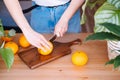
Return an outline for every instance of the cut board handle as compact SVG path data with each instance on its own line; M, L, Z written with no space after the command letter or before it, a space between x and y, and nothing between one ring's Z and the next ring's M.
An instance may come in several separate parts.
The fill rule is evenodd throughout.
M83 43L82 42L80 39L76 39L76 40L66 43L70 45L67 46L77 45L78 43L79 45Z

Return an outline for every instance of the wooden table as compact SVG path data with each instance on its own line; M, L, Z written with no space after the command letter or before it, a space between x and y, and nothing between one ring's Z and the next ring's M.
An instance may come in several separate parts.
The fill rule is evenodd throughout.
M71 62L71 55L72 53L68 55L51 62L33 70L30 70L21 60L18 56L19 55L15 55L15 60L11 70L8 72L3 61L0 58L0 80L120 80L120 72L118 71L113 71L113 70L112 66L106 66L104 65L106 61L108 61L106 42L107 41L89 41L87 42L83 42L82 45L75 45L71 46L72 52L76 51L77 50L86 52L89 58L89 59L88 63L84 66L74 66ZM77 38L84 40L84 38L89 34L87 33L81 33L79 34L67 34L62 38L58 38L55 40L62 42L66 42L74 40ZM47 39L49 39L51 36L51 34L44 34ZM15 36L15 40L16 42L20 34L17 34L17 36Z

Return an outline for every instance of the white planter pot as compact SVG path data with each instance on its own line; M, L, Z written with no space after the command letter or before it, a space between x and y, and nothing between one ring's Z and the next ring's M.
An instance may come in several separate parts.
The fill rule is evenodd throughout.
M120 52L117 50L120 50L120 41L107 41L108 51L108 55L109 59L113 59L117 56L120 55Z

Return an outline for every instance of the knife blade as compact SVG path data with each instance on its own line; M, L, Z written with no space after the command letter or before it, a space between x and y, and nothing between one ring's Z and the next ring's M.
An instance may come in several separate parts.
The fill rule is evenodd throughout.
M53 42L57 37L57 35L53 35L51 39L48 41Z

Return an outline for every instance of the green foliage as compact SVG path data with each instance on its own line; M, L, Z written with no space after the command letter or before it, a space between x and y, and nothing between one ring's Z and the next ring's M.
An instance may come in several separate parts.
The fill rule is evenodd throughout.
M106 28L112 33L120 37L120 26L115 24L109 23L103 23L99 25L106 27L104 28Z
M90 40L112 40L119 41L120 39L120 37L114 34L106 32L99 32L97 33L89 35L85 40L87 41Z
M10 29L8 33L8 37L11 37L16 35L16 31L14 29Z
M113 64L114 65L114 69L118 68L119 66L120 68L120 56L119 54L116 58L109 60L111 61L106 62L106 64L104 65Z
M87 19L85 12L86 7L90 7L88 8L92 10L96 5L101 5L107 0L96 0L92 1L88 0L85 0L85 2L82 7L82 11L81 22L79 23L84 24L86 24L84 23L88 20Z
M117 8L113 5L107 2L105 2L96 12L94 17L95 21L95 25L94 30L96 32L100 32L104 31L109 32L109 30L105 28L106 27L99 25L102 23L112 23L118 25L120 25L120 9ZM120 3L120 0L119 1Z
M116 8L120 9L120 0L107 0L110 4L114 5Z
M0 53L2 57L2 58L4 61L8 69L10 69L14 61L14 56L13 51L9 48L0 48Z
M2 21L0 19L0 36L4 36L4 30L2 25Z
M95 23L94 30L95 33L94 33L90 35L85 39L86 41L91 40L115 40L120 41L120 0L106 0L104 4L101 6L100 7L95 13L94 18ZM120 67L120 55L115 58L107 62L106 65L108 64L112 64L114 65L114 69ZM118 51L120 51L119 49Z
M108 32L101 32L93 33L93 34L88 36L86 39L86 41L91 40L115 40L120 41L120 26L114 24L108 23L104 23L99 25L104 26L106 27L104 28L106 28L110 31ZM114 59L112 59L106 63L106 65L109 64L113 64L114 66L114 68L116 68L120 67L120 55L118 56ZM120 51L119 49L118 51Z
M81 24L84 24L86 20L85 9L88 2L88 0L86 0L86 1L82 7L83 12L81 18Z
M120 26L110 23L103 23L101 24L100 25L100 26L104 26L105 28L109 30L109 32L103 32L105 31L101 32L98 32L88 36L86 39L86 41L89 40L115 40L120 41Z
M13 51L9 48L4 48L5 41L3 41L0 47L0 54L3 60L4 60L4 64L5 63L7 68L10 69L13 64L14 60L14 56ZM4 32L4 28L3 28L1 20L0 21L0 37L3 36L5 36ZM10 31L9 29L8 36L13 36L17 33L16 32L14 29L11 29Z

